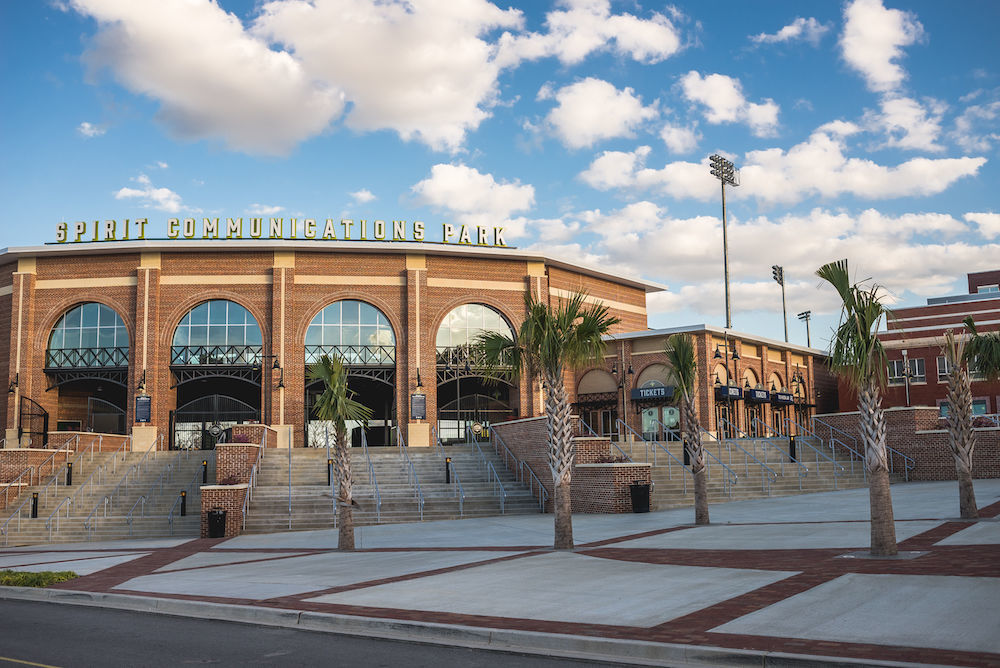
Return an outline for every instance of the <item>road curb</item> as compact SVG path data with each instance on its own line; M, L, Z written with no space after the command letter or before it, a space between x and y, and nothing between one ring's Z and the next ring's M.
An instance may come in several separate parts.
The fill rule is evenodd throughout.
M107 593L21 587L0 587L0 600L48 602L197 618L383 639L562 657L596 661L649 665L691 666L706 665L728 667L760 666L778 668L854 668L858 666L922 667L933 665L902 662L892 662L713 647L603 638L562 634L342 615L286 609Z

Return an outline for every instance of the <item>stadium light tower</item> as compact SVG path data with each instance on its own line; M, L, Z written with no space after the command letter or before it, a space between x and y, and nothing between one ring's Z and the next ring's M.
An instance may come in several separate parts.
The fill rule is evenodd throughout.
M739 186L739 176L732 162L717 154L713 154L710 158L711 168L710 173L721 181L722 209L722 220L724 263L725 302L726 316L726 328L732 328L729 278L729 272L725 193L726 183L734 187Z
M809 324L811 316L811 310L807 310L802 312L797 315L798 319L805 322L807 334L807 346L811 347L810 329Z
M787 313L785 293L785 284L784 280L783 267L778 265L772 265L772 275L774 280L781 286L782 296L783 318L785 342L789 342L787 322Z

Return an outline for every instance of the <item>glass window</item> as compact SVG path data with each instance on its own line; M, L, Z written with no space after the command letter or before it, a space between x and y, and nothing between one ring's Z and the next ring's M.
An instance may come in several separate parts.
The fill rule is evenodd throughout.
M497 332L513 338L514 334L512 329L499 312L488 306L480 304L466 304L458 307L451 312L443 319L436 338L438 347L455 347L474 343L477 337L484 332Z
M177 327L173 340L173 346L178 347L188 346L195 347L261 346L262 336L256 320L242 305L226 300L214 300L197 305L186 314ZM196 363L200 359L210 360L210 363L217 363L220 358L207 351L208 355L193 354L185 356L189 363ZM253 362L254 356L244 356L241 350L231 357L246 363Z
M945 356L938 356L936 361L937 365L937 373L939 382L947 381L951 371L951 368Z
M887 365L888 377L888 383L891 385L901 385L905 383L904 367L903 360L890 360Z
M47 366L58 367L81 367L128 366L129 337L124 322L113 309L98 303L86 303L75 306L64 314L56 324L50 336L48 345ZM98 355L97 350L115 349L112 355Z
M367 364L390 365L395 362L395 335L387 317L378 309L370 304L354 300L345 300L328 305L314 317L307 331L305 346L306 363L315 363L323 354L340 355L348 364Z
M910 378L910 382L926 382L925 363L923 358L910 358L908 362Z
M978 286L977 293L996 293L1000 292L1000 285L994 284L992 285L984 285Z

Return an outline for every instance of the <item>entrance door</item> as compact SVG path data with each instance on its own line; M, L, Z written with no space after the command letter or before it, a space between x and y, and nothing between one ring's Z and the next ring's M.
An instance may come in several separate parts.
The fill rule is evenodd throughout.
M720 402L715 404L715 411L717 432L721 438L729 438L731 439L736 437L735 413L730 402Z
M762 438L767 436L766 430L762 425L764 414L760 403L746 402L745 410L746 412L746 430L749 435L754 438Z
M642 408L641 417L642 436L647 440L677 440L679 436L679 410L673 406L654 406Z
M260 412L251 405L232 397L219 394L214 394L201 397L186 404L171 413L172 426L171 430L172 438L171 449L213 449L225 430L235 425L250 422L260 422Z

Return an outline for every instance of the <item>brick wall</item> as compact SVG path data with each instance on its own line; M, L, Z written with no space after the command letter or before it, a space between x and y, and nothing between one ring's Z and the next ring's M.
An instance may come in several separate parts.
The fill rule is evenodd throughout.
M628 486L635 480L651 481L651 467L647 464L595 464L597 458L610 455L610 442L607 438L574 437L575 461L571 484L571 499L573 512L612 513L632 512ZM548 465L546 417L536 417L495 424L493 430L517 458L527 463L536 474L550 496L545 511L552 512L554 488Z
M241 485L213 486L202 486L201 491L201 525L200 536L204 538L208 537L208 512L212 510L226 510L225 538L238 536L242 530L243 516L242 510L245 497L248 492L248 485L242 483Z
M254 464L259 460L261 449L259 445L232 443L228 444L216 444L216 484L242 484L248 482ZM222 483L227 480L236 482Z
M264 447L269 448L273 448L277 446L277 432L266 425L256 424L244 424L242 425L235 425L231 428L232 438L231 443L247 443L260 445L263 441Z
M913 408L890 408L885 411L886 423L887 445L915 460L915 467L910 473L910 480L956 480L954 459L948 444L947 432L943 427L936 408L917 407ZM973 478L1000 478L1000 427L974 428L977 443L973 455ZM854 412L818 415L822 421L854 437L861 448L858 425L859 413ZM894 466L902 466L902 460L895 456ZM824 430L819 428L819 436L824 437Z

